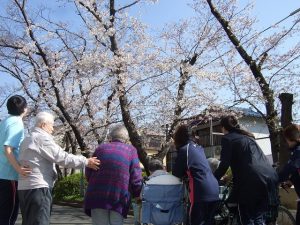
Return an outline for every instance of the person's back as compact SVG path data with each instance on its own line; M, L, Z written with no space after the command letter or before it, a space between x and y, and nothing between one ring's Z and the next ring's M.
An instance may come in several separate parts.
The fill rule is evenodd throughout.
M27 136L21 145L20 163L25 167L29 167L31 169L31 173L26 177L19 177L18 184L18 196L20 200L20 206L22 217L22 225L48 225L50 222L52 199L52 189L57 176L56 174L55 164L68 168L80 168L89 167L98 170L99 160L93 158L87 159L83 156L70 154L65 151L60 146L56 144L52 135L54 128L54 116L48 112L39 112L36 116L35 125L28 137Z
M186 125L179 125L176 129L174 135L174 143L178 152L178 154L172 171L174 175L180 178L184 178L188 175L189 186L188 184L189 192L189 198L191 207L190 214L190 222L192 225L196 225L204 223L207 224L213 224L215 210L219 200L219 187L218 183L211 170L205 155L203 148L192 141L191 140L189 129Z
M99 158L101 162L100 170L94 171L86 169L86 177L88 181L88 185L84 202L85 212L91 216L94 224L106 224L106 221L99 221L98 223L94 222L98 216L103 219L104 217L103 212L96 213L102 211L106 213L112 212L117 213L118 220L122 220L122 216L126 218L129 209L130 201L130 191L133 197L138 197L140 193L142 182L141 170L140 167L136 149L131 145L125 143L119 140L112 140L111 142L99 145L93 155Z
M26 177L19 177L18 183L18 190L26 190L36 188L41 188L48 187L52 188L57 177L57 173L53 161L50 160L43 154L38 150L43 146L43 142L52 143L56 145L50 135L41 129L37 128L34 128L29 136L25 138L21 146L22 151L20 155L20 162L26 166L32 169L32 172Z
M165 171L162 162L156 159L149 161L149 170L151 175L149 176L148 180L146 180L141 193L142 203L142 214L141 222L149 224L150 223L156 225L165 225L178 224L183 222L185 217L184 190L184 186L180 179L172 175Z
M253 138L236 132L230 132L223 137L223 142L230 143L232 151L232 155L230 165L234 179L235 184L238 189L239 201L247 203L250 199L256 198L260 195L267 197L268 190L266 185L268 182L275 183L277 178L275 171L270 164L268 160L261 149L258 145Z
M278 174L279 176L279 181L284 183L285 187L286 185L290 186L292 183L294 186L294 188L297 194L298 198L300 198L300 126L297 124L291 124L289 125L283 129L283 135L289 147L290 156L288 162L281 169ZM297 203L296 222L296 224L300 224L300 202L298 199Z
M9 144L10 146L14 147L15 151L14 150L14 155L18 156L19 154L19 149L20 141L22 141L24 137L24 129L22 119L20 116L10 116L0 122L0 169L1 173L0 174L0 179L15 180L19 179L18 178L18 174L17 172L9 162L9 161L5 154L4 147L4 146ZM10 128L11 132L8 132Z
M16 190L18 185L17 184L18 176L26 176L31 172L30 169L22 167L18 162L19 150L19 146L24 137L24 128L23 124L22 119L25 115L27 111L27 103L24 97L17 95L13 95L8 99L6 104L9 116L5 119L0 122L0 208L1 206L0 215L0 224L11 225L15 224L18 214L19 204L17 192Z
M228 168L230 167L233 175L233 188L230 197L229 196L231 202L237 202L239 206L239 213L242 224L249 224L256 220L255 224L264 224L264 216L268 210L271 198L275 194L278 177L275 171L272 167L260 148L256 142L253 134L241 128L237 119L233 116L226 116L221 119L220 123L222 131L224 134L221 141L222 150L221 151L220 163L214 174L219 181L225 174Z
M173 169L173 174L178 177L182 177L186 174L181 171L187 171L188 175L190 191L190 197L193 202L206 202L215 201L219 200L218 195L219 197L219 188L218 183L213 174L211 170L208 162L205 155L204 150L201 146L198 145L193 142L188 142L190 143L178 149L178 160L176 160L176 165ZM182 169L182 167L183 166L186 168Z
M166 185L173 185L182 184L182 183L179 178L178 178L167 172L163 170L158 170L154 171L145 183L148 184Z
M136 159L136 150L132 146L119 142L111 142L109 143L100 145L96 150L94 154L101 162L101 169L98 171L87 170L86 174L89 184L85 201L87 205L95 206L97 208L106 208L107 205L126 216L128 212L122 208L129 203L129 195L128 188L131 181L133 186L133 191L137 191L141 184L139 163ZM89 195L89 190L99 194L93 196Z

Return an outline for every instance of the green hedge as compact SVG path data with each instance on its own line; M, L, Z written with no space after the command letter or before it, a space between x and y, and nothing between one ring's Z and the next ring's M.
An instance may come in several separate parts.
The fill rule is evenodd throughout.
M56 182L56 183L53 190L53 199L56 201L82 201L84 196L81 193L81 184L82 174L80 173L76 173L71 175L70 175ZM84 191L87 186L87 182L85 178L86 177L83 177L84 185L83 184L84 189ZM142 174L144 178L145 176L146 178L146 173L144 170Z
M81 192L81 184L82 174L80 173L77 173L70 175L57 182L56 183L53 190L53 197L55 201L70 201L74 200L79 201L83 200L83 196ZM83 177L84 185L83 184L84 190L87 185L87 181L86 181L85 177Z

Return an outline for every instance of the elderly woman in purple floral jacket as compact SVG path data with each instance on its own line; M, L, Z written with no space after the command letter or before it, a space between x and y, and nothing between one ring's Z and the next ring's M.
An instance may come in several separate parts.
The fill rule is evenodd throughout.
M86 176L88 181L88 185L85 197L84 207L86 214L92 217L92 221L94 225L119 225L123 224L123 218L127 216L130 204L130 193L134 197L138 197L140 193L142 185L142 178L140 165L136 149L131 145L126 143L129 139L128 132L123 125L117 125L110 130L109 136L110 142L99 145L92 156L99 158L101 162L101 169L97 171L90 170L89 168L86 168Z

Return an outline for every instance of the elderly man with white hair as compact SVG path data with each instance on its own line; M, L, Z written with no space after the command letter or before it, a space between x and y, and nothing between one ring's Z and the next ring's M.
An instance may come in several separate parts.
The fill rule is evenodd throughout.
M32 172L26 177L19 177L18 192L20 203L20 207L22 215L22 225L49 225L50 221L50 215L52 200L52 189L57 176L57 172L55 168L55 163L61 166L71 168L81 168L88 167L98 171L100 162L96 157L93 157L88 159L83 156L78 156L65 152L60 146L56 144L53 138L52 133L54 129L54 119L53 115L47 112L39 112L36 117L36 123L34 128L29 136L25 138L21 145L21 153L19 157L20 163L32 169Z
M127 129L122 125L116 125L109 131L109 143L105 143L98 146L93 155L97 157L101 160L101 170L95 171L86 168L86 177L88 181L88 185L85 197L85 202L84 207L87 214L92 217L93 225L122 225L124 216L126 219L130 204L130 193L134 197L138 197L140 193L142 185L142 181L141 170L137 153L137 151L132 145L128 144L129 138Z

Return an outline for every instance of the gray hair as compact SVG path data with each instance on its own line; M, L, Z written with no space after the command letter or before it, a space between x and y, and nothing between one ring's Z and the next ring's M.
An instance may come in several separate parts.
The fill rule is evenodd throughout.
M164 169L164 165L163 165L162 161L161 161L158 159L153 159L151 160L150 161L148 167L150 172L155 172L157 170L162 170Z
M118 141L125 142L129 140L129 135L127 130L125 126L123 125L117 125L113 127L112 127L109 132L108 137L111 141Z
M35 126L39 126L43 123L50 123L48 122L53 123L54 121L54 116L50 113L43 111L44 112L39 112L36 116L36 121Z
M214 173L219 166L220 162L218 159L214 158L209 158L207 159L209 163L209 165L210 167L213 173Z

